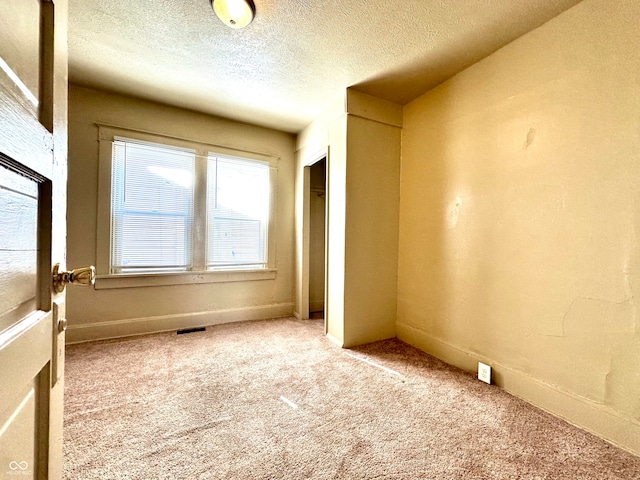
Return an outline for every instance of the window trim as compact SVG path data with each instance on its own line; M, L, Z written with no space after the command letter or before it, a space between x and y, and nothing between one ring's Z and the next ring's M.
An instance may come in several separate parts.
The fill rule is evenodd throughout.
M134 287L246 281L274 279L276 275L276 247L277 175L279 158L256 152L252 152L124 127L97 123L99 144L96 249L96 289L127 288ZM208 154L243 158L268 163L270 170L270 192L269 219L267 239L267 266L262 269L206 270L206 238L194 236L193 253L194 270L176 272L130 273L110 273L111 236L112 144L117 137L187 149L196 150L196 185L194 199L195 230L206 231L206 179L204 173ZM201 157L205 161L197 161Z

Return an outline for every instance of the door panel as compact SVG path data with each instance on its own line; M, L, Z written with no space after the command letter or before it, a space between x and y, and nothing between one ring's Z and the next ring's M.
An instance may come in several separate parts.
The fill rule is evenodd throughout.
M0 219L0 402L0 478L61 479L64 333L58 333L57 317L64 314L64 294L54 295L52 291L52 259L63 264L65 259L67 110L67 61L66 44L67 0L0 0Z
M49 443L49 397L50 385L49 360L51 356L51 324L52 314L36 311L0 334L0 369L3 373L3 395L0 399L0 477L20 474L20 478L47 478Z
M0 42L0 67L6 75L10 76L16 87L21 90L28 101L27 109L36 119L38 111L40 64L40 11L41 5L40 0L0 0L0 32L2 32L2 42Z
M38 183L2 166L0 166L0 210L3 214L2 219L3 224L0 230L0 295L0 312L8 312L0 318L0 331L10 326L17 315L20 319L20 307L34 310L37 306L37 273L38 257L37 253L38 211Z
M35 431L36 405L36 382L29 383L26 392L21 392L14 401L8 404L0 420L5 422L0 430L0 465L5 466L5 472L8 476L14 472L31 476L35 465L36 449L34 438L29 432ZM12 438L17 440L11 442Z
M56 15L51 0L0 0L0 129L0 151L11 161L19 172L21 164L49 179L52 175L52 156L54 141L49 117L52 110L53 98L49 94L54 82L54 76L51 51L54 43L54 35L47 26L53 23L52 17ZM19 35L33 37L30 42L17 40L13 32L14 28L3 28L8 23L15 25L31 25ZM66 78L63 78L64 88L66 93Z
M52 349L56 348L56 361L60 345L53 346L58 335L54 323L55 318L52 306L51 281L51 243L52 213L51 182L32 170L26 165L11 159L0 153L0 214L4 220L0 237L0 266L4 271L0 273L0 368L3 377L0 386L0 475L18 475L22 478L49 479L50 454L52 447L50 440L51 431L50 414L52 393L51 368L53 362ZM61 376L63 371L59 368L54 375ZM62 398L58 393L56 402L61 402ZM58 433L54 438L62 438Z

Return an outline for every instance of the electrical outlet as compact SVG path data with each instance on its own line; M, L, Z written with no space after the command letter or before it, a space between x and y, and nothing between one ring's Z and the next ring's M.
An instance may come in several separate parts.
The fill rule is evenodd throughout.
M491 367L479 361L478 366L478 379L488 384L491 384Z

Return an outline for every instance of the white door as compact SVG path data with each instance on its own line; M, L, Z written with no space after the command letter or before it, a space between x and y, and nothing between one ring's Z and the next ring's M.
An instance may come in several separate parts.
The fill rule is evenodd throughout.
M61 478L64 335L63 331L64 295L52 292L52 265L57 262L64 263L66 231L66 111L67 79L66 32L67 0L0 0L0 478Z

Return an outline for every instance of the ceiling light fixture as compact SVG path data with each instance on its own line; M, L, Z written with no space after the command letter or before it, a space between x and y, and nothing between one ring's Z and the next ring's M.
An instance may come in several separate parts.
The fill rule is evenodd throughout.
M256 12L255 6L253 0L210 0L210 3L214 11L221 21L231 28L238 29L243 28L250 24L254 17Z

